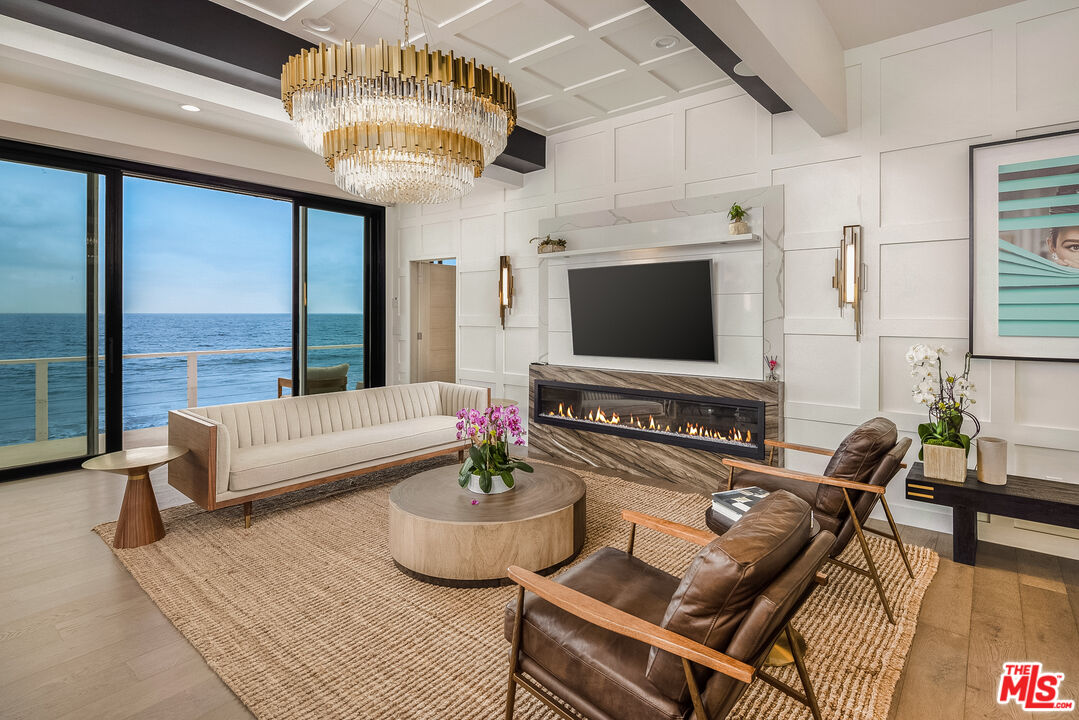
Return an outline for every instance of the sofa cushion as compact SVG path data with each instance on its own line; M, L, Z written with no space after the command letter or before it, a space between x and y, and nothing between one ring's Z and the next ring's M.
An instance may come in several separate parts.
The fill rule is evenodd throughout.
M696 556L667 607L661 625L665 628L715 649L723 650L758 594L783 570L808 542L811 522L811 509L808 503L785 490L778 490L756 504L725 534L702 549ZM683 702L688 698L688 689L680 658L667 652L651 648L647 671L647 678L668 697ZM696 667L698 681L703 681L708 673L704 668Z
M885 454L895 447L898 436L895 424L886 418L878 417L864 423L851 432L842 442L830 460L823 474L829 477L834 477L857 482L867 482ZM845 508L845 503L842 489L826 485L819 485L814 505L820 514L840 515Z
M682 717L681 708L648 682L644 674L649 649L648 645L591 624L530 593L525 593L521 644L522 668L554 693L591 717L624 720L650 718L676 719ZM556 579L559 583L652 623L659 623L679 580L620 550L605 546ZM507 639L511 641L517 601L513 601L506 607L504 628Z
M456 442L456 417L435 415L396 422L240 448L232 451L228 485L230 492L242 491L312 474L329 474L333 471L376 459L448 445Z

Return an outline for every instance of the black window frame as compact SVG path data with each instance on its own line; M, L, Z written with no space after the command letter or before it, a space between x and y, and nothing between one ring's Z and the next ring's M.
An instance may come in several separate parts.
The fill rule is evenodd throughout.
M302 311L302 272L299 216L304 207L365 216L364 274L365 387L385 385L386 331L386 207L215 175L72 150L0 138L0 161L21 162L105 176L105 235L100 240L99 262L104 262L104 326L101 331L105 341L105 446L100 452L110 452L123 449L123 384L122 363L123 341L123 177L130 176L258 196L290 202L292 206L292 370L294 385L299 373L299 315ZM90 455L4 469L0 469L0 481L67 471L80 466Z

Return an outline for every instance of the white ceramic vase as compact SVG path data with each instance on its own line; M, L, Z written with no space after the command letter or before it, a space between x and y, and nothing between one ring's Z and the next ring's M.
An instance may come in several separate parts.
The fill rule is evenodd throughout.
M472 474L466 487L467 490L473 493L481 495L491 495L506 492L513 489L507 486L499 474L492 476L492 481L490 493L484 493L480 488L480 476Z
M976 440L977 452L977 475L979 482L992 485L1005 485L1007 481L1007 442L1001 438L981 437Z
M729 223L729 235L741 235L750 233L750 228L747 222L743 221L738 221Z

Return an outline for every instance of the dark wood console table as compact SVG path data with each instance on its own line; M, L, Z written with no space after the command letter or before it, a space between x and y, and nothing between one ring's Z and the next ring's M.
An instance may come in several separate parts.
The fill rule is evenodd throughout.
M925 478L921 461L912 465L906 479L906 499L953 507L953 561L974 565L977 548L977 513L981 512L1071 528L1079 530L1079 485L1026 477L1009 475L1007 485L999 486L979 483L974 470L969 470L965 481L961 483Z

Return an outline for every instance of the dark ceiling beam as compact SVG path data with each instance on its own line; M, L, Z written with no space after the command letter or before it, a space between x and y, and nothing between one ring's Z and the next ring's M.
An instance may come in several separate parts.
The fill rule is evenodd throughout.
M782 113L791 110L788 104L758 76L744 77L734 72L734 68L742 59L714 33L711 28L680 0L645 0L648 4L679 32L762 106L772 114Z
M274 97L279 97L281 68L286 57L312 46L311 42L206 0L0 0L0 13L27 22L131 54ZM494 163L522 173L544 168L545 164L545 137L518 126L511 135L506 151Z

